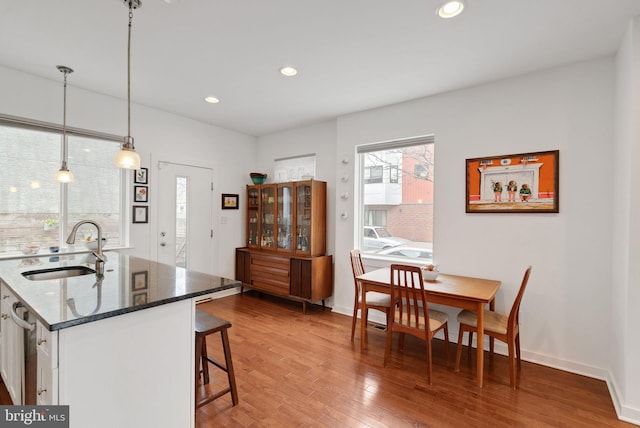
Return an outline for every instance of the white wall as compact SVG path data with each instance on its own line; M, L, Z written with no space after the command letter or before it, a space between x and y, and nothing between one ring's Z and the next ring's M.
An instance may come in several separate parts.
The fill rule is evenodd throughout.
M640 182L640 173L634 166L640 152L640 124L637 120L640 114L640 18L636 18L630 23L616 58L616 88L614 157L616 166L613 177L614 199L615 211L613 225L614 244L611 262L613 269L613 295L611 316L613 320L612 381L618 400L614 400L619 415L625 420L640 421L640 364L640 343L637 339L637 327L640 323L640 314L637 310L637 303L640 299L640 285L638 281L640 270L637 261L640 256L640 228L637 219L640 214L640 202L635 194L636 190L634 184Z
M141 155L143 167L149 167L150 211L148 224L131 225L132 254L155 260L157 240L156 233L158 213L155 209L159 189L153 185L157 175L157 159L161 159L210 167L214 170L213 214L214 218L214 250L212 256L212 272L227 277L234 277L234 248L243 245L243 234L237 232L244 229L244 210L220 210L220 193L236 193L244 196L244 185L250 182L248 174L255 169L255 138L198 122L148 107L132 104L132 134L135 138L136 149ZM0 113L61 124L62 114L62 87L60 74L52 65L52 81L6 68L0 66ZM67 98L67 126L82 128L119 135L127 134L127 118L126 101L73 87L73 74L69 78ZM245 205L241 197L241 208Z
M611 194L612 157L611 152L614 61L607 58L546 71L338 118L338 153L353 153L355 145L434 133L436 142L435 209L434 255L441 271L498 279L504 283L497 297L497 309L505 311L511 307L526 267L532 263L533 271L521 310L523 351L527 359L603 378L609 368L612 325L608 317L610 295L612 270L607 255L611 250L612 199ZM540 151L560 149L560 214L465 214L465 158ZM353 287L347 253L354 245L353 221L338 221L336 228L336 262L335 307L346 314L352 309ZM454 321L458 311L447 309Z

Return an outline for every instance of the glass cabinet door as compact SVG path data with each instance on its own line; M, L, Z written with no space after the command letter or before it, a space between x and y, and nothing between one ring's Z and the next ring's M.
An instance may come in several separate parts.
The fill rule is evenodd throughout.
M312 201L311 186L308 182L298 182L296 186L296 251L304 253L310 251L311 227L311 203Z
M269 185L263 185L261 189L261 205L262 209L261 216L261 229L260 246L264 248L270 248L275 249L275 245L276 233L274 225L275 221L276 207L275 199L276 197L275 193L276 187Z
M295 233L292 228L293 226L293 188L292 184L278 185L277 210L277 221L278 225L277 234L277 248L282 250L289 251L293 250L292 244Z
M247 246L258 246L260 242L259 241L259 191L257 187L247 187Z

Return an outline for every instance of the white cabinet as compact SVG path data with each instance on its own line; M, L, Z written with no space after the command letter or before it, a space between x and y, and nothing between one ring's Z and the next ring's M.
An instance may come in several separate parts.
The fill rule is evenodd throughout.
M5 284L0 282L0 373L14 405L19 405L23 404L25 386L24 330L15 324L11 318L12 306L17 300L14 294L9 290ZM36 385L29 385L30 388L35 388L37 393L36 400L38 405L52 405L58 403L57 378L57 332L51 332L39 322L37 323L36 340L37 368Z
M10 291L4 283L0 281L0 329L2 336L2 341L0 347L0 373L14 405L22 405L22 383L24 368L24 363L23 330L15 324L11 318L11 310L12 306L17 300L13 293Z
M50 331L38 321L36 327L37 377L37 384L36 388L37 398L37 405L54 405L58 404L58 363L57 359L58 353L57 349L58 343L58 333Z

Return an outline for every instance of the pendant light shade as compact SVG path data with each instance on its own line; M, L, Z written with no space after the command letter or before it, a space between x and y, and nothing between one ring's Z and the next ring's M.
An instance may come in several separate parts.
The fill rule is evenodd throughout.
M136 153L133 147L133 138L129 137L127 138L131 138L131 143L127 142L123 144L122 149L116 153L114 165L117 167L127 169L139 169L141 164L141 160L139 154Z
M74 181L74 177L72 172L67 169L63 167L55 173L55 181L61 183L73 183Z
M75 178L67 166L67 147L66 124L66 109L67 75L73 72L71 68L59 65L57 69L64 74L63 121L63 156L61 167L56 173L54 177L55 181L61 183L73 183Z
M134 140L131 134L131 97L130 93L131 81L131 32L133 13L133 9L141 8L142 4L140 0L125 0L124 3L128 6L129 10L128 35L127 62L127 92L128 114L128 133L120 151L116 153L114 164L117 168L132 169L140 169L140 157L135 151Z

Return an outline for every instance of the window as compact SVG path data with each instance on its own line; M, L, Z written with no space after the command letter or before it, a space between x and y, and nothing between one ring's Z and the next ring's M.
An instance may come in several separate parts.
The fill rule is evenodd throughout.
M399 181L399 168L396 166L391 166L390 169L390 173L389 182L392 183L398 183Z
M54 125L0 116L0 191L0 255L17 254L22 245L38 245L41 253L48 253L50 247L66 245L64 236L73 224L82 219L92 219L101 225L108 245L124 245L122 195L124 172L113 166L113 159L120 146L121 137L106 136L88 131L76 130L67 133L68 149L68 167L74 173L75 183L68 185L54 182L54 174L60 168L62 152L62 141L61 128ZM95 229L82 227L76 243L82 238L97 238Z
M415 164L414 167L414 176L415 178L428 180L429 178L429 172L428 165L422 164Z
M364 225L371 226L379 225L380 226L386 226L387 222L386 218L387 210L369 209L365 209L364 218Z
M364 180L365 183L382 183L383 179L383 166L382 165L378 166L373 166L365 167Z
M358 215L356 228L360 231L359 247L363 253L395 260L411 259L422 262L432 262L434 163L434 136L426 136L359 146L357 147L360 182L359 197L356 202Z

